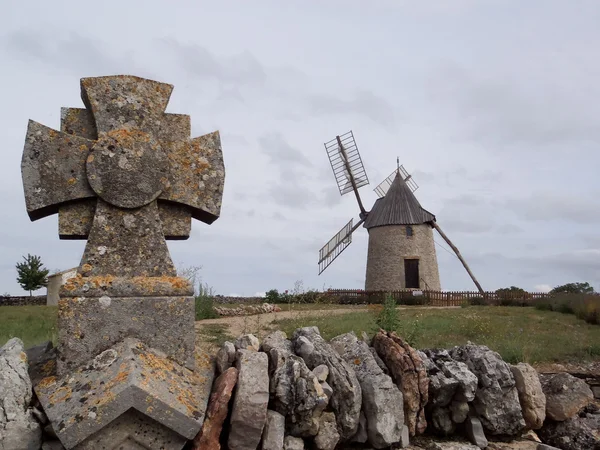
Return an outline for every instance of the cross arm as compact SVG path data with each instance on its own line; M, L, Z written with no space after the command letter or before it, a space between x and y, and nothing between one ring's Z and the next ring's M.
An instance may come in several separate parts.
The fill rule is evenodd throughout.
M186 205L191 209L192 217L208 224L212 223L219 217L225 177L225 172L219 131L215 131L187 142L170 142L168 154L169 160L170 185L164 190L159 199Z
M31 221L36 220L58 212L59 206L67 202L96 196L90 187L86 175L85 165L87 156L94 142L88 139L56 131L30 119L27 131L21 166L27 211Z

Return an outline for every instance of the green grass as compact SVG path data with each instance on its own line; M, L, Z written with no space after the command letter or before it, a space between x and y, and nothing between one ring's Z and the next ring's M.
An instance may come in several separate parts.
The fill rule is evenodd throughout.
M335 309L360 309L366 307L363 305L347 305L323 303L308 304L296 303L275 303L274 305L278 306L283 311L289 311L290 309L293 311L315 311ZM218 303L214 302L214 306L229 308L235 308L243 306L253 305L265 303L266 302L252 302L254 303L244 302Z
M201 335L202 341L211 343L219 347L226 341L230 341L234 342L235 338L227 333L228 327L226 324L206 324L197 332Z
M5 344L8 340L14 337L18 337L23 341L26 348L50 340L56 343L57 333L56 323L57 313L57 306L2 306L0 309L0 346Z
M399 323L395 330L417 348L449 348L456 345L461 345L469 341L487 346L501 354L507 362L514 363L521 361L530 363L579 361L584 360L600 360L600 326L588 324L574 316L548 311L540 311L530 307L523 308L505 307L474 306L465 308L447 309L408 308L399 310ZM340 334L353 330L358 334L363 330L372 335L377 331L376 316L379 309L372 307L371 312L353 313L328 317L326 314L278 321L276 325L290 336L297 327L312 325L318 326L324 338L329 339Z

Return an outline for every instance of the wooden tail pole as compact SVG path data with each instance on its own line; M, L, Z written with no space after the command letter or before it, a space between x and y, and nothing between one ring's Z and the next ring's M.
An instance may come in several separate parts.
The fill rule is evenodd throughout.
M484 295L484 291L472 272L471 271L466 262L463 258L458 249L450 240L442 230L436 222L432 222L434 227L438 232L441 236L452 249L453 250L471 278L482 296Z

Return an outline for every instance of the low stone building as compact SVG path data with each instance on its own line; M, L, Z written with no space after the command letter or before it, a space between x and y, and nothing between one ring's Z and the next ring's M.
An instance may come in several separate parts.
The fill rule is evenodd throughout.
M405 289L441 290L438 266L433 235L433 223L436 219L434 215L422 208L412 191L398 172L385 196L376 201L363 226L369 231L369 239L365 289L369 291L391 291Z
M60 287L65 284L66 280L75 276L77 272L77 268L74 268L53 274L48 276L47 292L46 301L46 305L50 306L50 305L54 306L58 305Z

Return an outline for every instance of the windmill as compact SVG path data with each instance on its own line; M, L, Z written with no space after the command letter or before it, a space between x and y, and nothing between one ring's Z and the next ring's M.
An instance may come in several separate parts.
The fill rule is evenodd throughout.
M388 291L409 288L435 290L440 290L439 274L432 229L435 229L456 254L479 291L483 294L483 289L476 279L459 251L437 224L435 216L421 206L414 194L419 187L412 177L397 160L397 168L373 190L379 196L369 212L365 209L358 190L369 182L352 130L324 144L339 191L342 196L350 192L354 192L359 208L359 222L354 224L353 218L340 229L319 251L319 275L352 243L352 235L361 225L369 231L369 238L365 290Z

